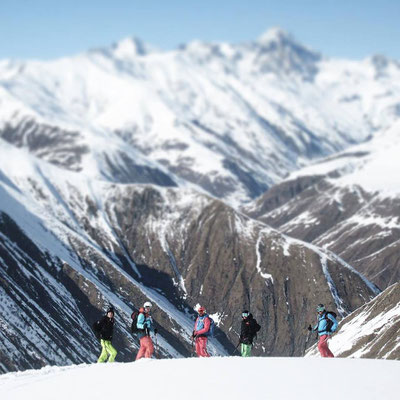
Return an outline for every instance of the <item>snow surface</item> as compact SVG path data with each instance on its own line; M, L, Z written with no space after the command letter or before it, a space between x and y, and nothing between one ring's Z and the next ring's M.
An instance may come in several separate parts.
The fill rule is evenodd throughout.
M157 360L144 359L137 362L129 363L82 365L66 367L45 367L40 370L11 373L0 376L0 397L5 400L31 400L110 399L141 398L146 400L229 399L285 399L308 400L316 396L329 400L345 399L382 400L398 399L400 388L400 362L383 360L330 359L307 358L253 358L227 357L203 359Z
M397 121L387 129L375 137L370 141L350 148L334 157L321 161L292 173L287 179L290 180L305 176L320 175L325 175L334 172L339 172L341 176L330 180L333 184L342 187L354 187L354 185L360 186L366 191L373 193L378 193L384 197L400 196L400 181L399 177L400 165L400 121ZM354 154L365 154L360 157L354 156Z

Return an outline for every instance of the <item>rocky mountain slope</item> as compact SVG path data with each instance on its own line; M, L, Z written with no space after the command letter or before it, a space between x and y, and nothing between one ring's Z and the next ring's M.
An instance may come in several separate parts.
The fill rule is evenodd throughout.
M330 342L330 347L336 356L341 357L385 359L400 360L400 282L392 285L370 302L366 304L345 318L339 326L338 333L334 334ZM319 351L314 347L307 352L307 356L315 356Z
M287 234L328 249L339 255L376 284L383 289L400 280L400 267L398 255L400 248L400 181L397 174L400 169L400 123L395 123L392 127L370 141L298 171L279 184L272 188L246 208L246 212L253 217L269 224Z
M0 219L1 301L3 305L0 320L2 328L0 335L1 370L6 371L50 364L64 364L95 360L99 348L90 328L91 324L111 302L116 308L117 325L116 342L120 361L133 360L137 343L128 332L131 309L149 299L156 304L154 315L160 327L158 357L189 356L191 351L189 337L192 329L195 304L204 304L217 320L219 327L212 351L216 354L229 354L238 340L241 309L249 307L263 326L255 348L255 354L274 355L301 355L306 347L303 330L317 302L324 301L344 316L377 295L377 289L358 273L332 253L322 251L316 247L284 236L261 223L250 219L221 202L189 189L163 188L158 186L117 184L94 180L76 172L68 172L29 155L1 141L0 172Z

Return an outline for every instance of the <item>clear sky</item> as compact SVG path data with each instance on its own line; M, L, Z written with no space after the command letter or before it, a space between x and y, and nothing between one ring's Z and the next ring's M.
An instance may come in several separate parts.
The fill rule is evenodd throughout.
M400 0L213 0L25 0L0 0L0 58L28 58L49 59L81 52L90 48L106 46L127 36L135 36L162 49L170 49L193 40L240 42L256 38L269 28L278 26L292 33L299 41L328 56L358 59L378 53L400 60Z

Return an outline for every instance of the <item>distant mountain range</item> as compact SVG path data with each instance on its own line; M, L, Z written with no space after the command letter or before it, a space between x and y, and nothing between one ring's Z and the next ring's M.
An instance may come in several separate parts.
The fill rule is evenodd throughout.
M400 117L400 65L378 55L359 62L326 58L302 45L281 29L272 29L253 42L238 44L193 42L174 51L158 52L136 38L124 40L110 47L48 62L4 60L0 62L0 137L16 146L26 148L38 157L65 168L118 183L153 183L166 186L190 185L231 203L238 204L253 199L294 171L316 159L341 151L390 127Z
M398 183L391 164L396 169L400 110L400 64L380 56L358 61L328 59L274 28L255 41L241 44L193 42L171 52L161 52L133 37L112 46L49 62L0 60L0 298L3 305L0 315L0 372L50 365L95 361L98 345L90 327L111 302L116 308L117 328L115 339L120 361L132 360L138 344L129 332L131 310L150 298L155 305L154 315L160 327L159 357L190 356L194 306L203 303L219 325L211 346L213 354L231 354L237 344L241 310L248 307L263 326L253 351L255 355L303 355L307 345L305 328L315 313L315 304L323 302L343 317L373 299L383 289L398 279L399 205Z

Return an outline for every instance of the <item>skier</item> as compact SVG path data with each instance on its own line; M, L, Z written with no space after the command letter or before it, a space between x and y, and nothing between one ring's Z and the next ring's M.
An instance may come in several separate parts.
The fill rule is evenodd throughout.
M201 305L198 309L198 316L195 322L193 333L191 339L195 340L196 348L196 353L198 357L211 357L207 351L207 340L208 340L207 336L210 330L211 321L209 317L205 312L207 310Z
M99 357L97 362L100 363L108 361L113 363L117 354L117 350L112 346L112 340L114 324L115 323L114 316L114 307L109 307L106 312L106 315L104 316L98 321L94 323L93 327L95 331L96 335L100 340L102 351Z
M241 332L239 342L241 345L241 353L242 357L250 357L254 338L261 327L253 317L251 313L250 314L248 310L244 310L242 313Z
M154 332L154 334L157 334L157 329L154 329L153 321L150 313L152 305L151 302L148 301L144 303L143 308L139 308L139 314L137 318L138 335L140 342L140 348L135 360L138 360L141 358L151 358L154 352L154 347L153 342L150 336L150 332Z
M337 330L338 323L332 313L327 312L323 304L319 304L316 309L318 314L318 320L317 324L312 328L310 324L307 330L312 331L318 331L319 340L318 344L318 348L320 353L322 357L326 357L333 358L334 356L330 350L328 346L328 340L331 334Z

